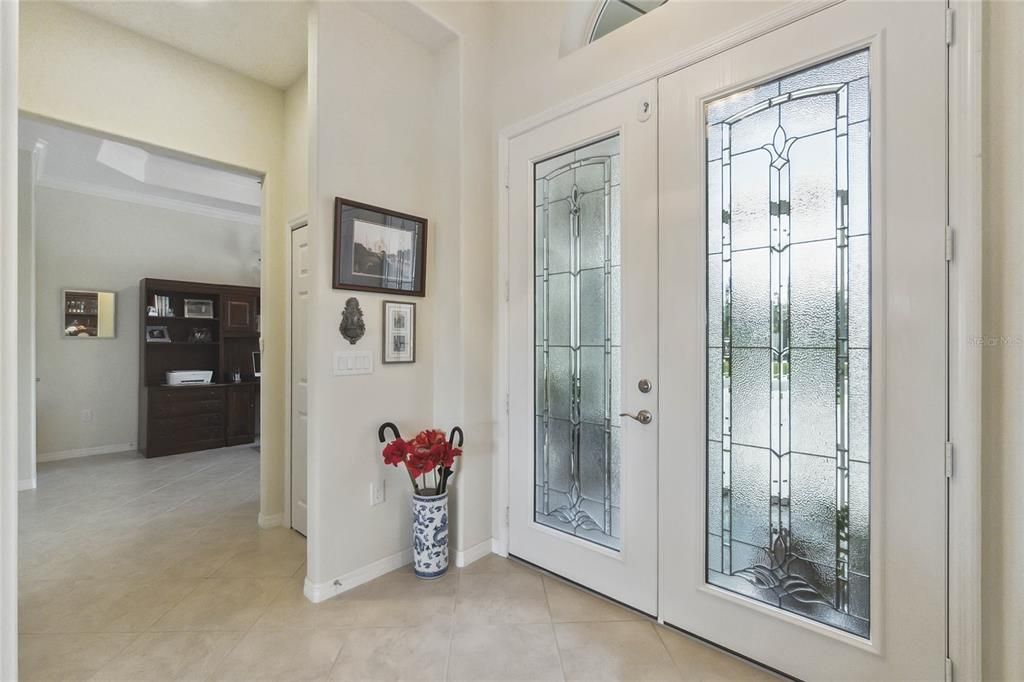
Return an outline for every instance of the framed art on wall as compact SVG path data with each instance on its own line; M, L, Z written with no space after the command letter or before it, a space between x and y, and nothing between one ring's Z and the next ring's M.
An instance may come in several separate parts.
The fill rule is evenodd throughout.
M395 301L383 301L383 337L382 363L387 364L415 362L415 304Z
M332 288L419 296L425 296L425 280L427 220L423 218L336 197Z

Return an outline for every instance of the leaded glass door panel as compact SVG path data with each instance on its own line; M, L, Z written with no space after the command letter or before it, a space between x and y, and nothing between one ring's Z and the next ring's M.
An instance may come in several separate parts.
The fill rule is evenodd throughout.
M678 457L662 457L662 518L683 519L682 527L662 524L663 584L661 614L666 621L803 679L922 679L942 677L944 656L944 297L944 9L940 3L871 5L847 2L660 81L661 309L661 441L679 444Z
M657 613L657 430L653 421L657 405L657 135L655 84L651 82L554 121L509 142L510 304L514 324L510 330L510 552L648 613ZM644 378L651 384L645 392L638 387ZM649 115L637 116L646 102Z

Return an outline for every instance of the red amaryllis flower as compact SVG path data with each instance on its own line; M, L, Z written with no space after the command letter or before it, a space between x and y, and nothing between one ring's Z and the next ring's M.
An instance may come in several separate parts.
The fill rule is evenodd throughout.
M386 446L383 451L383 457L385 464L397 467L399 463L405 462L406 457L410 450L410 444L399 437Z

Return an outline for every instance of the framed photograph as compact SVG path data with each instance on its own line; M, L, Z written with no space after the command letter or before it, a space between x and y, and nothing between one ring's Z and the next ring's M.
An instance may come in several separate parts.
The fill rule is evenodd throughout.
M415 362L415 304L411 303L395 301L383 301L383 336L382 363L386 364Z
M187 318L199 318L212 319L214 316L214 306L212 300L198 299L184 299L184 316Z
M147 343L170 343L171 341L167 326L146 326L146 339Z
M427 219L336 197L332 288L419 296L425 296Z

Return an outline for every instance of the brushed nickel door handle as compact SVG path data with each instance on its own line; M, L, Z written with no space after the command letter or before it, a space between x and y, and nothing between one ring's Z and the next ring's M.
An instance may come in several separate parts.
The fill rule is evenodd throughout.
M644 425L650 424L653 420L653 416L651 412L647 410L641 410L635 415L628 413L620 413L619 417L628 417Z

